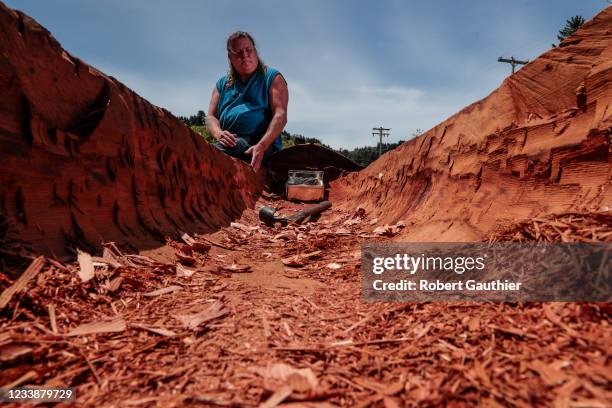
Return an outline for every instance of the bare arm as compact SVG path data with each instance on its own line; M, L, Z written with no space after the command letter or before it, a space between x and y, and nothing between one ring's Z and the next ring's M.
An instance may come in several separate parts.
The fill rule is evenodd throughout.
M251 164L256 172L259 168L265 152L284 128L287 122L288 91L287 84L284 78L279 74L274 79L271 84L269 93L270 107L273 115L267 130L259 142L244 153L253 154Z
M222 130L218 118L217 108L220 97L220 95L216 87L213 87L213 89L208 113L206 117L206 123L207 129L210 135L224 145L230 147L236 145L236 135L231 133L232 132Z
M272 82L269 93L270 102L270 106L273 116L266 132L263 136L259 143L263 146L265 151L269 147L284 128L287 122L288 90L286 81L279 73Z

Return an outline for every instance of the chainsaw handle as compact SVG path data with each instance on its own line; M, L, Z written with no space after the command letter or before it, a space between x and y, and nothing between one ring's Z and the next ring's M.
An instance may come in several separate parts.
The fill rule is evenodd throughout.
M287 217L287 221L292 222L298 222L307 217L314 215L323 211L331 207L332 203L329 201L325 201L305 209L294 215L289 217Z

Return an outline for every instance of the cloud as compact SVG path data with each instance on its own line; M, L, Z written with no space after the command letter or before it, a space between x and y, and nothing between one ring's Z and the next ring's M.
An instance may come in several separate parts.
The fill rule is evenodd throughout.
M164 107L178 115L188 115L207 108L214 83L226 70L225 38L233 30L244 29L254 34L265 62L280 70L288 80L290 95L288 131L318 138L335 147L352 147L375 144L370 129L381 125L392 129L388 141L410 138L417 128L428 130L465 106L488 95L510 72L510 66L496 62L499 56L533 59L548 48L565 19L574 14L582 14L587 18L603 7L601 0L559 0L555 7L522 0L510 3L501 1L460 2L445 0L434 3L391 0L379 4L354 2L346 0L329 1L287 2L281 0L221 2L186 0L179 6L161 0L97 1L59 0L52 5L34 0L5 0L9 5L23 9L49 28L68 50L121 81L154 104Z
M466 105L484 96L494 88L441 92L434 92L421 88L396 85L366 85L371 79L371 74L359 69L352 77L340 76L327 78L323 86L303 78L286 75L290 94L288 112L289 120L286 128L289 132L317 138L336 148L351 148L374 144L378 141L371 135L373 127L383 126L391 129L390 136L384 141L391 142L410 139L417 129L428 130ZM176 115L190 115L201 109L207 111L212 87L216 80L216 76L170 78L131 70L125 67L93 62L94 66L115 77L153 104L166 108Z
M164 108L176 115L193 115L199 110L207 111L213 86L217 78L210 77L206 78L193 77L171 78L133 71L121 66L115 66L102 63L91 63L106 74L111 75L151 103Z
M305 83L288 78L290 94L288 131L312 137L316 137L333 147L351 148L374 144L378 141L371 135L373 127L383 126L391 129L391 134L387 141L408 140L418 128L427 130L455 112L458 104L464 103L428 93L421 89L397 86L366 87L364 86L342 92L313 90Z

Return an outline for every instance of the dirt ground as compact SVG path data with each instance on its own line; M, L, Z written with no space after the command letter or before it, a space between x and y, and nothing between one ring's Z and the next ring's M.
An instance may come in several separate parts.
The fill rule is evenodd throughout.
M502 406L611 406L612 400L609 354L612 344L609 305L565 303L527 304L459 302L455 303L373 303L360 301L360 243L390 240L404 225L382 227L360 208L350 213L332 208L316 221L283 228L271 228L258 221L256 210L247 210L240 220L213 234L168 241L167 246L133 256L107 243L103 256L68 265L48 259L23 292L14 295L0 316L0 386L35 385L75 387L79 406L207 406L386 406L477 405ZM302 207L265 195L258 204L282 207L280 213L290 214ZM95 273L82 282L88 261L94 266ZM2 288L12 283L6 278Z

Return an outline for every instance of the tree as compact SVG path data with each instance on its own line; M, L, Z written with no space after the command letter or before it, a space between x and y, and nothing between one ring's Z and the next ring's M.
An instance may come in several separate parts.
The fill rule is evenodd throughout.
M202 110L198 110L196 117L196 119L197 123L194 124L198 125L202 125L201 126L205 125L205 119L206 115L204 111Z
M352 150L344 149L345 148L336 149L336 153L337 152L363 166L367 166L374 161L379 157L378 150L378 146L365 146L363 147L359 147ZM394 143L382 143L382 152L383 154L398 147L405 142L401 140Z
M585 19L580 15L576 15L567 20L565 26L560 30L557 36L558 40L562 41L569 36L570 36L577 30L585 23Z
M186 125L191 126L204 126L205 124L205 119L206 115L204 111L200 110L198 110L196 115L191 115L188 117L182 116L178 116L178 119L184 122Z

